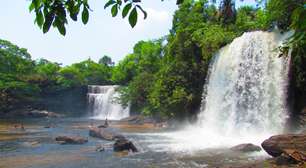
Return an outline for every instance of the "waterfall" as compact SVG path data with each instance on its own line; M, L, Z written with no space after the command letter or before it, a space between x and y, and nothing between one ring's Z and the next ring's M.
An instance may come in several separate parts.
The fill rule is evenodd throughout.
M177 131L155 134L157 136L166 137L168 143L156 144L151 148L164 149L175 151L196 151L200 149L219 147L229 147L243 143L253 143L259 145L265 139L271 136L282 132L287 118L286 100L287 96L288 66L290 55L287 57L279 57L278 47L281 46L291 33L282 34L275 32L270 32L257 31L253 32L246 32L240 37L233 40L233 42L219 50L211 61L206 82L204 88L202 102L197 122L186 124L185 128Z
M244 33L241 37L237 38L229 45L221 49L215 56L210 66L208 79L204 87L204 93L202 103L201 111L199 115L199 125L213 130L224 135L239 136L257 134L271 134L280 133L283 129L287 117L286 100L286 95L288 72L288 63L287 59L283 57L279 57L279 52L277 49L282 43L285 37L277 33L257 31Z
M106 119L106 118L110 120L119 120L123 118L129 117L129 107L125 107L125 108L118 103L116 101L116 97L117 99L119 95L117 91L115 90L119 87L116 85L107 85L103 86L95 85L89 85L88 88L88 102L90 111L93 115L93 118L98 119Z

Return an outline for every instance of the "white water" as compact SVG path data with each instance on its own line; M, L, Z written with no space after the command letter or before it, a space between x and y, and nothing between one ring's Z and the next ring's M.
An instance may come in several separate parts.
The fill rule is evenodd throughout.
M105 120L106 118L109 120L119 120L123 118L129 117L129 107L123 108L120 104L116 102L116 97L117 99L119 95L116 91L117 85L107 85L103 86L95 85L89 85L88 88L88 98L90 109L94 119L98 119Z
M250 143L259 144L265 139L274 134L280 133L283 131L287 116L286 101L286 93L288 73L288 62L284 57L279 58L277 49L288 36L277 33L257 31L245 33L240 37L236 38L233 42L219 51L215 56L210 66L208 78L204 88L202 104L198 118L198 122L194 124L190 124L183 130L176 132L156 134L167 138L167 143L156 144L151 147L172 150L185 150L190 151L208 148L230 146L236 145L242 143Z

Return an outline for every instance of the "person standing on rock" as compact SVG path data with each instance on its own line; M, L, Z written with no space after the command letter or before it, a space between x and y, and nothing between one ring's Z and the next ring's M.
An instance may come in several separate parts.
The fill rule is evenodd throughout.
M109 126L107 118L106 117L104 125L106 129L108 126Z

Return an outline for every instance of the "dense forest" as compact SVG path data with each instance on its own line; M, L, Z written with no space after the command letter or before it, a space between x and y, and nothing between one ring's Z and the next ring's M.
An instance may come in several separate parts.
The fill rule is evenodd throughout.
M281 32L294 31L294 34L281 49L284 57L290 50L291 54L291 75L289 100L294 116L298 116L305 106L306 92L306 37L305 33L306 27L305 1L301 0L271 0L260 3L256 6L243 6L236 9L234 1L224 0L220 4L210 3L204 0L197 1L184 1L174 15L172 28L167 36L148 41L141 41L134 45L133 52L125 56L125 58L115 65L109 56L103 56L97 63L89 59L81 62L66 66L43 59L33 61L27 50L19 47L5 40L0 40L0 110L7 113L20 105L32 105L45 95L95 84L100 85L117 84L122 86L120 89L121 97L119 101L123 104L131 103L133 112L160 117L168 117L183 118L195 116L200 106L203 89L210 61L217 50L228 44L235 38L248 31L263 30L273 31L277 26Z

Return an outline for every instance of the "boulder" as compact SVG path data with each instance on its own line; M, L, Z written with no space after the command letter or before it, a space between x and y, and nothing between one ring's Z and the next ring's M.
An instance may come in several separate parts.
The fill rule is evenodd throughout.
M299 151L287 149L286 148L283 152L283 154L287 156L296 162L306 162L306 155L303 153Z
M88 140L82 137L74 136L76 137L72 136L59 136L54 139L62 144L83 144L88 142Z
M125 139L117 139L113 146L113 150L116 152L127 151L138 152L138 150L132 142L124 138Z
M120 121L127 122L130 124L143 124L144 122L144 116L138 115L133 115L135 116L131 116L120 120Z
M149 116L135 115L133 116L132 116L125 118L124 118L119 121L125 122L129 122L127 123L131 124L141 125L147 123L153 124L158 122L153 118Z
M63 116L61 115L53 112L49 112L44 110L33 110L27 113L27 115L31 117L38 118L49 117L54 118L58 118Z
M262 148L270 155L274 157L276 157L280 156L284 153L286 153L286 151L291 150L297 151L305 155L306 149L306 134L282 134L284 135L279 135L273 136L266 140L261 144Z
M91 129L90 127L89 134L90 136L98 138L105 140L112 141L117 139L117 138L122 136L123 137L122 135L116 134L112 131L110 129L102 128L92 127Z
M105 151L105 148L101 145L100 145L96 147L96 151L99 152Z
M48 111L44 111L43 109L43 111L37 110L33 110L29 112L28 111L28 116L35 117L33 118L38 118L47 117L48 115Z
M281 155L274 158L273 159L276 165L279 166L294 167L291 165L299 165L296 167L303 167L303 165L306 166L305 164L306 162L306 156L302 153L298 151L292 150L284 150L284 151Z
M245 152L250 152L261 151L261 148L259 146L249 143L245 143L247 144L240 144L235 146L231 148L230 149L234 151Z

